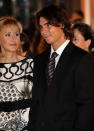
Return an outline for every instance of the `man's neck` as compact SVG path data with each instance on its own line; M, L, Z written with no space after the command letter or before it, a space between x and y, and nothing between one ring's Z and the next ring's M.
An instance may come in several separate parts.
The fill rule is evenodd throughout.
M61 40L57 42L52 44L52 46L55 52L67 39L62 38L64 39L59 39Z

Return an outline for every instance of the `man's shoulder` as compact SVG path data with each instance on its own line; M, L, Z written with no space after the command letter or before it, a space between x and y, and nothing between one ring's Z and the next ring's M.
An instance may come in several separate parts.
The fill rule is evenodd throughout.
M80 62L83 63L90 63L90 62L94 63L94 56L91 55L91 54L84 50L78 47L73 44L73 48L71 52L71 58L75 60L76 62L77 60L80 64Z
M72 53L76 55L74 56L91 56L91 54L90 54L86 51L78 47L72 43L73 47Z
M83 63L85 61L94 61L94 57L89 53L82 49L76 46L71 42L68 44L70 44L68 48L68 53L69 51L68 56L69 56L71 61L73 60L73 61L78 63L81 62Z

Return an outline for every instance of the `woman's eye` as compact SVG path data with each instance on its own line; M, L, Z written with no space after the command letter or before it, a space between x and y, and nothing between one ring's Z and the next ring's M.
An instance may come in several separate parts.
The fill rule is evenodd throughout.
M19 36L19 33L16 33L15 36Z
M10 35L11 34L6 34L4 35L9 37Z
M75 38L72 40L76 41L79 39Z

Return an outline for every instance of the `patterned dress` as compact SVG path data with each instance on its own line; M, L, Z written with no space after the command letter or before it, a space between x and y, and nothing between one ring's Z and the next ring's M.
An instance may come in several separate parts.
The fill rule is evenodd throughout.
M32 95L33 77L33 60L30 58L25 58L25 59L18 62L8 63L0 63L0 104L1 102L0 106L3 107L2 112L0 109L0 130L7 131L20 131L26 126L27 126L29 119L29 115L30 105L25 101L28 101L28 99L32 99ZM30 101L29 103L30 104Z

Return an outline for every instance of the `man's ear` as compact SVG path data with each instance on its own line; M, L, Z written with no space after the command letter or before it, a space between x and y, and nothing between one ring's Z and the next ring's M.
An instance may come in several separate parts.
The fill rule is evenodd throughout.
M62 30L64 27L64 25L60 24L59 25L59 26Z

